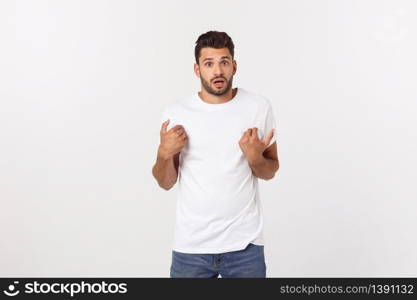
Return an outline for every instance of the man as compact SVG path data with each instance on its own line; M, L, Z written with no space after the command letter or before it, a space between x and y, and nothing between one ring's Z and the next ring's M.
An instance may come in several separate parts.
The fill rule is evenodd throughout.
M264 255L263 220L258 188L258 178L268 180L273 178L279 167L275 134L275 121L271 103L265 98L241 88L232 88L233 77L238 69L234 57L234 45L231 39L225 32L210 31L201 35L196 42L194 72L201 81L201 91L167 106L163 114L157 159L152 171L159 185L166 190L171 189L178 180L178 197L176 213L175 241L172 253L170 277L266 277L266 267Z

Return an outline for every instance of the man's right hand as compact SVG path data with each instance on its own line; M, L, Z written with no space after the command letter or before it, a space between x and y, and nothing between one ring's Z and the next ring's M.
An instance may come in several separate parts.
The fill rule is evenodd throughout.
M177 153L181 151L184 146L185 146L188 139L186 133L184 129L181 125L177 125L167 131L167 127L170 121L169 119L162 124L160 132L160 145L158 151L158 155L165 159L168 159L172 157Z

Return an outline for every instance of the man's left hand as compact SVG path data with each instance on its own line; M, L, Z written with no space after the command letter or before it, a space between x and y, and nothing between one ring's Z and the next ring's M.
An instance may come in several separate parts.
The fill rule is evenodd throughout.
M249 163L259 160L263 155L263 153L268 146L272 138L274 133L272 128L266 137L262 140L259 139L258 134L258 128L254 127L255 128L250 128L244 132L239 142L239 145L242 151Z

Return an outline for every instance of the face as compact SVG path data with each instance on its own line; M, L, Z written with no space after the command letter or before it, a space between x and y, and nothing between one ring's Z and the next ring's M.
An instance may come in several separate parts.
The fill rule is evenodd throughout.
M216 49L207 47L200 50L199 64L194 64L194 70L196 74L200 78L203 88L209 93L218 96L226 94L232 87L233 77L236 72L236 61L233 60L228 48Z

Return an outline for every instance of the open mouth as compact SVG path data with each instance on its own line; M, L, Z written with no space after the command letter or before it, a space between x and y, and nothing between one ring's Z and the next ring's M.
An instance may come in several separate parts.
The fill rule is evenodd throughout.
M215 79L213 83L215 87L223 87L225 83L226 82L222 79Z

